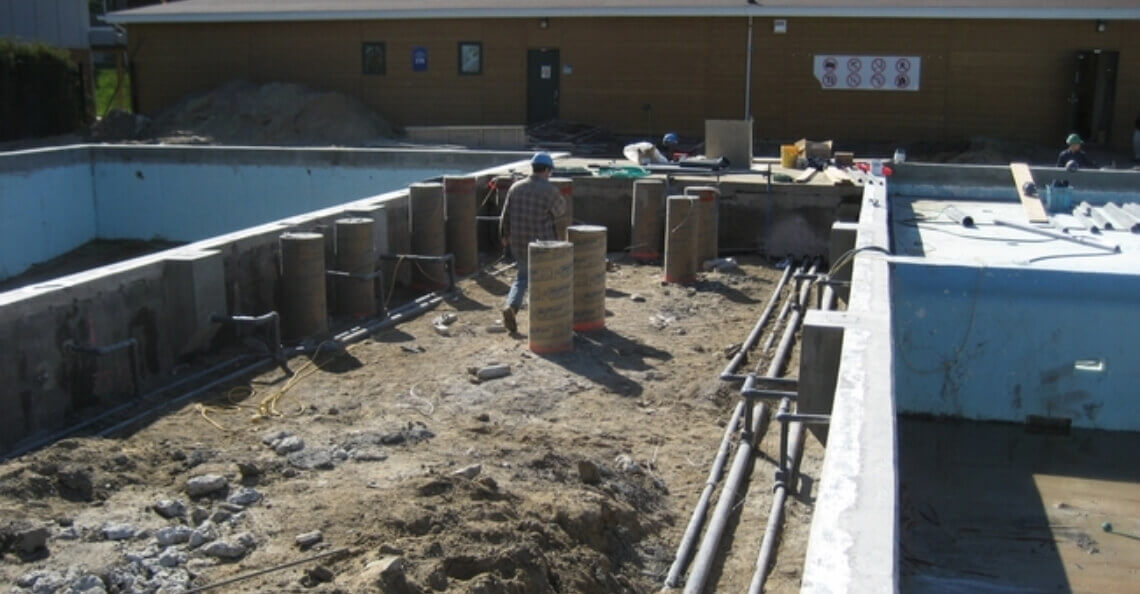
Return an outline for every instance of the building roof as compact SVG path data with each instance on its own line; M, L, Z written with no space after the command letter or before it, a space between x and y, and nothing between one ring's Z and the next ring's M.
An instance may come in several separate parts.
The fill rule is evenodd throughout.
M529 0L183 0L112 13L106 17L109 22L121 24L149 23L292 21L372 19L490 18L547 17L720 17L745 16L779 17L945 18L1026 19L1101 19L1124 20L1140 19L1140 4L1135 0L964 0L763 0L753 4L746 0L704 0L699 2L676 0L553 0L541 4Z

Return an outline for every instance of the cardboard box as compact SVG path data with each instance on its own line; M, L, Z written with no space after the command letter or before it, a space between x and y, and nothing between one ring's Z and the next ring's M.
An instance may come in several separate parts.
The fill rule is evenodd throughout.
M827 160L831 158L833 141L829 140L825 141L812 141L805 139L801 139L795 143L796 148L799 155L805 158L812 158L816 159Z

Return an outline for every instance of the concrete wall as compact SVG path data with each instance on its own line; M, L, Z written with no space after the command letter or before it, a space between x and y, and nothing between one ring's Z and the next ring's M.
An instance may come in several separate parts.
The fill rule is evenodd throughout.
M33 264L54 258L93 239L164 239L190 242L389 191L424 179L482 169L528 156L520 153L435 151L431 150L238 148L222 147L80 146L0 154L0 280L22 273Z
M1140 277L1130 275L933 265L902 261L892 264L892 302L897 400L899 411L952 416L969 419L1024 422L1028 415L1069 418L1076 427L1116 430L1140 430L1140 401L1133 397L1135 385L1140 385L1140 353L1128 345L1140 332L1140 310L1136 309L1135 296L1140 294Z
M31 151L0 156L0 280L22 273L33 264L51 259L96 238L96 206L91 190L91 164L88 152L83 150L65 151Z
M771 257L827 255L829 246L831 224L838 219L849 219L857 215L862 189L857 187L775 184L769 187L764 181L718 181L715 177L678 177L667 178L667 195L683 194L685 188L692 186L710 186L719 188L719 247L727 253L742 251L757 251ZM581 223L603 225L608 229L608 251L625 251L630 245L630 215L633 179L593 177L574 179L574 217Z

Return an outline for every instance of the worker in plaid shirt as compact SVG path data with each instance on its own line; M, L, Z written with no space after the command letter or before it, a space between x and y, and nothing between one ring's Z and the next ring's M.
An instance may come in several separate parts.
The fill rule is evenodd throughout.
M532 176L511 186L506 198L500 223L500 236L504 245L509 244L517 262L517 276L510 289L506 304L502 311L503 326L512 333L517 332L516 315L521 307L528 287L528 245L535 240L558 240L558 230L569 224L565 202L557 188L548 182L553 170L553 160L549 154L540 151L531 158Z

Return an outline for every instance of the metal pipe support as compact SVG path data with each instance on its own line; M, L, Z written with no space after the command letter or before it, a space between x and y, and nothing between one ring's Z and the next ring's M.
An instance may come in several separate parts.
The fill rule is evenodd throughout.
M63 348L72 352L92 355L98 357L107 356L123 350L128 350L132 382L132 396L137 397L141 394L141 372L139 367L138 342L135 338L130 338L105 346L81 345L71 340L64 341Z

